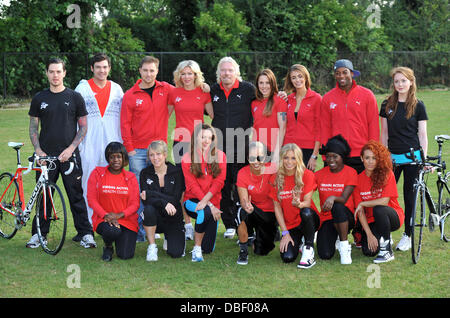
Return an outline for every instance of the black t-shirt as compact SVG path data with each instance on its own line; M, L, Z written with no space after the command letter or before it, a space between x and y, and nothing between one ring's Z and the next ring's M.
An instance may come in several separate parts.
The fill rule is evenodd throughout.
M66 87L65 90L59 93L52 93L50 89L46 89L36 94L32 99L30 109L28 114L33 117L38 117L41 123L41 127L39 137L39 142L42 150L48 155L57 156L73 142L77 132L77 122L79 118L88 114L86 109L84 100L80 94Z
M392 119L389 119L385 111L387 103L387 99L381 104L380 116L387 119L388 131L388 147L392 154L399 154L408 153L412 147L416 150L420 148L420 144L418 136L418 122L424 120L428 120L425 106L422 101L418 101L415 112L410 119L406 119L405 102L398 102L397 109Z
M142 89L142 90L149 94L149 95L152 100L152 95L155 87L156 85L151 86L153 87Z

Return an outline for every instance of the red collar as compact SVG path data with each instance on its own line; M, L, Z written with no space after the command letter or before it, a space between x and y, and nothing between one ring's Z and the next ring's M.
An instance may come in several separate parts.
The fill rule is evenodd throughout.
M223 90L226 97L227 98L228 98L232 90L239 87L239 81L240 80L236 79L231 89L228 92L223 86L221 81L220 84L220 88Z

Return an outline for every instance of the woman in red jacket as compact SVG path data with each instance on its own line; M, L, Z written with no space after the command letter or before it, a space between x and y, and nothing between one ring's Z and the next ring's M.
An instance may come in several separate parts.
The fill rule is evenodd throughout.
M382 263L394 260L394 255L390 240L390 234L401 227L404 219L404 213L398 202L398 195L395 177L392 168L392 163L389 151L386 147L379 142L371 140L361 149L361 156L365 169L363 172L358 175L358 183L354 190L355 210L355 215L359 220L363 228L362 239L362 250L365 256L377 256L374 260L375 263Z
M94 231L101 235L105 244L102 257L103 261L111 261L114 252L113 243L115 243L116 251L117 256L122 259L128 259L134 257L138 227L138 217L137 212L140 203L138 182L134 174L124 169L128 164L128 154L125 147L120 142L110 142L105 149L105 156L109 165L106 167L96 167L92 172L88 180L88 190L87 197L89 205L93 210L92 222Z
M225 153L216 148L217 139L214 128L210 125L205 123L196 126L191 139L190 153L187 153L183 156L181 164L185 180L184 206L188 215L196 219L194 238L194 247L192 251L192 262L199 262L203 261L202 252L206 253L210 253L214 250L218 224L222 213L220 209L221 192L226 176L226 157Z
M307 168L313 171L315 170L320 146L320 106L322 98L321 95L311 89L311 79L307 68L299 64L293 64L290 68L285 78L284 90L288 95L287 122L284 144L295 143L302 149L304 161Z
M277 96L278 88L275 75L270 69L264 69L258 73L256 80L256 98L251 105L251 110L253 118L253 140L263 142L266 146L273 162L278 162L279 151L283 145L286 129L286 117L287 105L284 100Z
M319 229L320 220L312 197L314 192L317 187L315 180L314 173L306 168L303 162L301 149L295 144L291 143L283 146L280 152L280 163L277 174L272 183L274 185L270 195L274 203L275 216L282 231L282 237L280 243L280 255L283 261L287 263L295 261L298 255L302 237L304 237L305 243L301 248L302 256L297 268L309 268L315 265L314 252L314 234Z

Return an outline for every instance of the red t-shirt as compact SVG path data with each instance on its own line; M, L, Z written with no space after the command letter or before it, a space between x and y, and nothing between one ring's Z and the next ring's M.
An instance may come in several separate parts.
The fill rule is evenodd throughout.
M344 164L344 168L340 172L336 173L331 172L328 166L316 172L315 176L318 188L320 202L320 206L322 207L327 198L331 196L341 196L343 191L346 186L357 186L357 172L352 168ZM331 211L323 211L323 209L319 215L322 224L325 221L332 219ZM352 194L349 197L345 205L353 214L354 212L354 202Z
M200 87L198 87L193 90L187 90L181 87L176 87L169 94L168 104L173 105L176 117L176 125L174 133L174 141L179 141L190 142L191 136L194 130L195 125L199 123L203 123L203 118L205 106L207 103L211 102L211 97L209 93L204 93Z
M106 167L97 167L91 174L88 181L88 190L87 194L89 206L93 209L92 221L94 232L99 223L103 222L105 215L112 212L116 213L123 212L125 216L118 220L119 224L133 231L138 232L138 216L137 212L140 200L139 195L139 186L136 178L133 173L123 170L121 174L116 175L112 174Z
M282 99L277 96L274 96L273 101L274 102L271 115L267 117L268 116L263 115L263 112L268 99L259 100L255 99L251 105L253 120L253 128L255 129L253 137L253 140L257 140L263 142L267 146L268 150L272 151L276 144L278 136L279 129L278 120L278 113L282 112L287 113L287 103Z
M394 174L392 171L390 171L388 180L386 184L383 189L380 189L374 193L371 190L372 182L370 178L366 175L365 170L358 175L358 183L353 193L354 197L354 202L356 208L360 202L365 201L369 201L380 198L385 197L389 197L390 199L388 205L394 209L397 213L399 217L400 221L400 227L402 226L404 219L404 213L401 207L398 202L398 195L397 186ZM366 207L365 212L368 223L374 222L373 211L373 207Z
M283 189L280 194L280 199L278 199L276 186L274 180L276 176L273 174L271 182L272 188L270 193L270 197L275 201L279 202L283 211L283 213L285 224L288 230L296 227L300 225L301 221L300 213L300 209L292 205L292 200L293 198L292 191L295 186L295 181L294 176L284 176L284 182ZM304 184L302 191L300 194L300 200L303 201L304 199L304 195L312 191L316 190L317 186L315 179L314 173L312 171L305 169L302 180ZM313 200L311 198L311 204L310 208L317 212L317 210Z
M111 82L107 81L106 85L102 88L98 87L95 83L93 79L89 79L88 82L94 94L96 100L102 117L103 117L104 114L109 100L111 88Z
M269 182L273 174L264 173L260 175L256 175L252 174L250 170L250 166L245 166L239 170L236 185L238 187L247 189L248 194L251 198L251 202L256 206L262 210L266 212L274 212L274 208L273 201L269 196L272 187ZM265 166L268 167L269 163Z

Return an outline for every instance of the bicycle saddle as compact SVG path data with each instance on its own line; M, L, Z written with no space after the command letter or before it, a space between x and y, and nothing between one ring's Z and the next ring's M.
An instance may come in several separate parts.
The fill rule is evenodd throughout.
M25 143L13 142L8 142L8 146L9 146L16 150L20 149L24 144Z
M448 135L436 135L435 138L435 140L443 139L444 140L450 140L450 136Z

